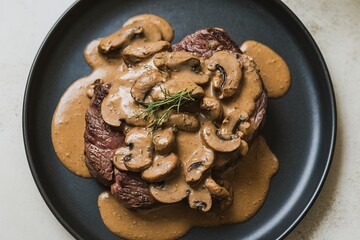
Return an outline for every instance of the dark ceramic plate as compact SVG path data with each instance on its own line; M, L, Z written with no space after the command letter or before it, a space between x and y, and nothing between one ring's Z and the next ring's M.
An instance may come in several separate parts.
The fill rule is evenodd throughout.
M336 132L336 117L335 100L330 78L325 64L320 52L311 36L294 14L280 1L231 0L227 1L203 0L192 1L180 0L176 1L146 0L133 1L109 0L82 0L77 2L58 21L45 40L36 57L28 79L24 102L23 126L25 146L30 167L36 183L44 199L55 216L72 235L78 239L119 239L106 228L101 219L97 205L97 197L105 189L93 179L84 179L71 174L58 160L52 147L51 134L51 123L52 115L61 96L70 84L91 72L83 57L83 48L92 40L109 34L118 29L129 17L142 13L152 13L162 16L172 24L175 30L175 42L179 41L186 35L204 27L223 27L232 37L239 44L248 39L253 39L268 45L283 57L290 67L293 81L291 88L287 95L280 99L270 101L268 109L268 119L263 133L272 149L280 160L280 169L271 182L270 191L264 205L254 217L243 224L229 225L213 228L194 228L183 239L273 239L285 237L304 216L311 206L319 193L329 169L334 148Z

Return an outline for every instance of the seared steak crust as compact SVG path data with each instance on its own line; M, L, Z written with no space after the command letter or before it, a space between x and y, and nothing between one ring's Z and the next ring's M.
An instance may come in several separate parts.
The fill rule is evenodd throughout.
M95 81L94 95L89 108L88 108L85 116L86 126L84 135L85 143L85 161L90 173L102 183L109 186L113 181L113 168L112 159L114 155L114 150L123 144L124 138L121 134L113 130L109 125L105 123L101 116L101 112L100 108L102 100L106 97L110 88L110 84L101 84L99 80Z
M223 50L227 50L237 54L241 53L239 46L235 43L223 29L217 28L209 28L207 29L203 29L196 32L187 36L181 41L173 46L173 51L186 51L191 53L199 57L210 58L214 52Z
M146 208L150 207L155 204L155 200L151 196L149 190L149 184L147 183L134 172L129 172L119 171L115 169L115 183L111 187L111 191L114 196L118 199L128 208Z
M103 100L108 94L110 88L110 84L101 84L99 80L95 81L94 94L90 106L87 110L85 118L86 122L85 135L84 133L85 143L85 162L91 174L100 182L107 186L111 186L111 193L115 196L128 208L143 208L152 206L156 201L151 196L148 189L149 188L148 184L135 173L119 171L115 169L112 160L116 149L124 145L124 137L119 130L108 125L103 119L101 115L101 104Z

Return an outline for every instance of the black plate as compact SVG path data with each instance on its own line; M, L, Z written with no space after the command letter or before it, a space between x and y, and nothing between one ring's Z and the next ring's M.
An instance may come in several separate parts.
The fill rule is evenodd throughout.
M256 1L252 0L234 1L218 1L206 0L188 1L184 0L174 1L149 0L129 1L111 0L105 1L89 0L76 2L59 20L46 38L37 55L30 73L24 99L23 126L25 145L29 163L35 181L44 199L53 213L68 231L78 239L119 239L105 227L100 217L97 205L97 197L105 189L95 181L78 177L67 171L58 160L53 149L51 139L51 123L52 115L61 96L69 85L77 79L90 73L91 69L87 66L83 58L83 48L93 39L107 35L120 27L129 17L142 13L151 13L160 15L169 21L175 29L175 42L198 29L215 26L224 28L238 44L249 39L254 39L271 47L285 59L290 68L293 81L290 91L284 98L269 101L268 118L264 132L267 141L280 160L280 170L272 180L269 194L264 205L256 215L246 223L212 228L196 228L187 234L183 239L273 239L285 237L305 215L319 193L329 169L334 148L336 132L336 117L335 100L330 78L326 66L319 50L307 30L290 10L279 1Z

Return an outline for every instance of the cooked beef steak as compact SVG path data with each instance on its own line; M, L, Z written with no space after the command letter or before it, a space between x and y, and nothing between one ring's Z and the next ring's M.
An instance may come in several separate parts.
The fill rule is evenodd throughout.
M118 199L128 208L146 208L150 207L155 204L155 200L151 196L149 190L149 184L147 183L134 172L129 172L119 171L115 168L115 183L111 187L111 191L114 196Z
M238 45L231 39L227 33L222 30L224 29L216 28L210 28L206 29L199 30L194 33L187 36L181 41L173 46L173 51L186 51L191 53L199 57L210 58L214 52L223 50L227 50L232 52L235 54L240 54L241 51Z
M109 125L105 123L101 116L101 111L100 109L102 100L106 97L110 88L110 84L101 84L99 80L95 81L94 95L89 108L88 108L85 116L86 126L84 135L85 143L85 161L90 173L102 183L109 186L113 181L113 168L112 159L114 155L114 150L123 144L125 138L120 133L113 130Z
M110 84L101 84L99 80L95 82L94 95L91 104L86 114L85 145L85 156L86 164L93 176L97 178L100 182L108 186L111 185L111 193L115 196L128 208L148 208L154 205L155 201L149 192L149 184L137 175L139 173L119 171L115 168L112 162L115 150L124 144L124 137L121 132L105 123L102 117L100 108L103 100L107 95L110 88ZM200 30L190 35L177 44L173 45L173 51L187 51L199 57L209 58L217 51L226 50L231 52L236 55L240 55L241 51L239 48L222 29L214 28ZM257 133L264 122L266 111L267 95L265 89L257 101L255 113L250 117L255 124Z

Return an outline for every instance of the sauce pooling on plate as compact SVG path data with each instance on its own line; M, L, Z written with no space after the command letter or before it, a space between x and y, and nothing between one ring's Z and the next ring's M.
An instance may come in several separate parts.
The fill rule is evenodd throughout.
M190 208L183 202L169 205L165 205L154 209L133 211L126 208L113 196L108 192L103 192L99 197L98 202L102 218L107 227L114 233L127 239L176 239L182 236L194 226L209 227L232 223L240 223L246 221L254 215L262 205L269 189L269 184L271 177L278 171L278 161L276 157L270 150L262 136L255 140L249 153L239 164L239 166L233 172L229 173L229 181L233 188L234 192L234 198L233 203L227 211L219 214L212 212L203 213Z
M147 192L152 199L146 209L128 209L135 206L134 202L121 203L123 195L118 196L112 185L112 192L104 192L99 196L98 203L101 216L105 224L113 233L128 239L168 239L179 238L195 226L209 227L229 223L239 223L248 220L259 210L266 198L271 178L278 171L278 161L258 132L263 124L267 99L262 80L270 97L280 97L286 93L290 85L290 75L285 61L268 47L253 41L247 41L241 47L245 54L232 49L225 49L213 42L208 43L211 48L216 48L210 55L176 49L170 45L174 33L169 23L156 15L144 14L129 19L116 33L102 39L92 41L85 49L84 57L93 70L90 75L74 82L66 91L60 100L53 117L52 126L52 140L57 155L66 168L82 177L91 177L84 153L85 114L94 96L95 81L111 86L106 97L102 99L100 112L103 120L111 131L121 132L125 137L125 144L111 152L115 185L118 180L117 175L119 171L140 176L149 188ZM159 110L154 105L170 101L175 107L167 105ZM223 35L222 29L209 29ZM200 35L206 30L200 30Z
M268 47L258 42L249 40L245 42L241 45L241 50L246 54L252 57L259 67L263 82L268 93L269 97L276 98L280 97L286 94L290 87L291 82L290 73L287 65L283 59L276 53Z

